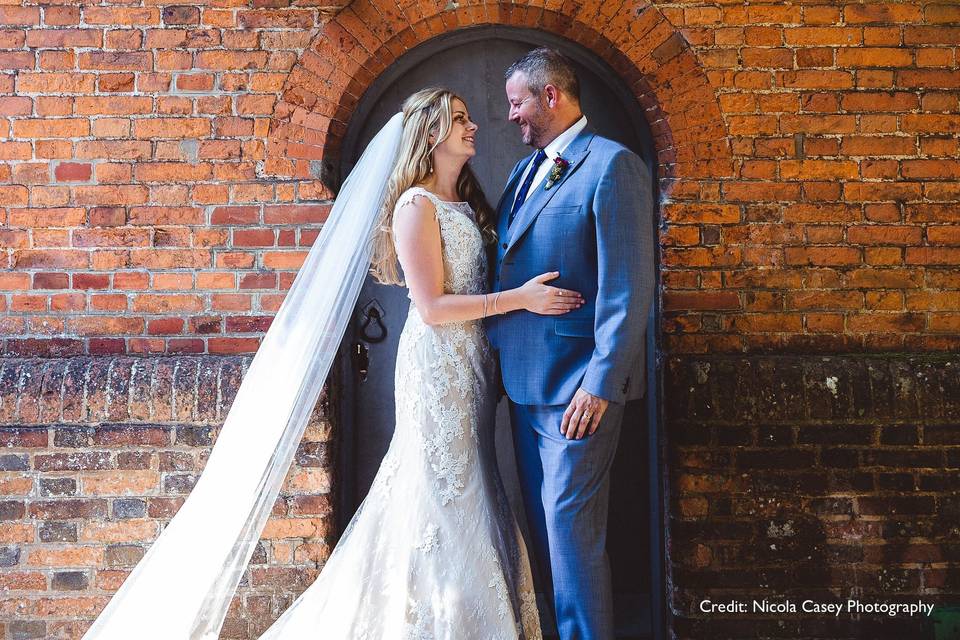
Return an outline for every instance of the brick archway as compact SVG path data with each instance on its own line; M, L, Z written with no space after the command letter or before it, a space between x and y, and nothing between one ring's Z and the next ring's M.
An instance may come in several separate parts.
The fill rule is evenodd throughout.
M569 39L596 53L615 70L632 90L650 125L658 155L661 195L697 194L701 181L735 175L727 134L716 95L690 46L657 7L645 2L628 2L610 14L602 3L589 3L567 14L556 4L505 5L484 1L474 5L406 3L400 6L378 0L355 0L324 26L289 74L282 96L275 106L264 167L267 174L297 179L323 177L325 169L336 165L347 124L365 90L393 62L410 49L441 34L470 27L497 25L539 29Z

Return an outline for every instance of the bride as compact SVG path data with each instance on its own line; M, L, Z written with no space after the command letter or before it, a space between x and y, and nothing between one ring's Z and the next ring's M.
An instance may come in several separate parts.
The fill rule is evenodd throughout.
M475 154L476 128L463 101L446 89L429 89L413 94L403 105L404 124L397 163L390 178L373 249L373 274L382 283L407 285L412 303L399 343L395 374L396 424L394 436L367 496L315 583L261 636L261 640L352 639L495 639L541 637L527 555L496 468L493 431L496 391L491 350L479 320L487 315L521 309L553 315L579 307L577 294L545 285L555 274L542 274L517 289L487 295L487 263L484 245L494 239L492 212L466 162ZM406 282L398 276L398 260Z
M528 556L497 471L493 438L496 395L495 362L481 324L482 317L522 309L541 314L563 314L583 304L580 294L547 285L558 273L545 273L514 289L488 295L486 246L495 240L493 213L467 163L475 154L476 130L463 100L446 89L426 89L413 94L367 148L338 195L331 215L295 280L253 360L198 483L183 506L85 635L84 640L155 639L213 640L218 637L227 608L259 536L335 354L368 267L379 281L408 286L411 307L400 339L395 373L396 427L392 440L368 494L314 583L267 630L260 640L541 639Z

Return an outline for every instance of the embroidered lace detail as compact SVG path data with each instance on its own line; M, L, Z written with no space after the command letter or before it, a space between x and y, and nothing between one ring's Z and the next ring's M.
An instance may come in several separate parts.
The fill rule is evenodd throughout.
M510 603L509 603L507 586L502 573L499 570L491 579L488 586L494 589L497 597L499 601L499 605L497 611L499 618L504 619L510 612ZM494 559L493 561L498 570L500 568L500 563Z
M542 640L526 549L496 469L493 435L496 394L494 385L495 363L480 321L426 325L412 303L398 343L395 377L396 421L394 435L369 492L316 581L260 640L370 640L393 637L402 640ZM485 293L487 268L482 238L468 205L442 202L424 189L410 189L399 198L397 208L419 196L430 198L436 207L441 238L444 270L444 290L454 294Z
M425 418L433 428L411 428L419 437L437 479L437 493L443 505L448 505L463 492L463 474L470 464L478 437L477 416L482 395L476 370L492 355L479 321L460 322L431 327L423 323L413 306L398 347L397 371L417 371L415 379L397 379L398 431L404 418L409 418L418 426ZM423 188L411 188L399 197L394 212L419 197L426 197L435 207L440 230L444 270L444 292L458 294L485 293L487 267L481 234L474 221L469 205L445 202ZM475 446L464 446L463 440L467 435ZM464 366L469 363L478 363L478 366Z
M408 602L407 625L404 635L404 640L435 640L429 632L428 625L430 621L430 611L426 604L415 600L411 598Z
M526 629L532 628L535 625L539 626L539 615L537 606L535 593L530 584L528 588L520 592L521 622L522 627Z
M439 528L436 524L430 523L425 529L420 542L416 548L424 553L428 553L439 548Z

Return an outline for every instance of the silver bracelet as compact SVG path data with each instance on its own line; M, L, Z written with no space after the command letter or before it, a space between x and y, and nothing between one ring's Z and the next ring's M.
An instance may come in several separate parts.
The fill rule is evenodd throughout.
M483 318L487 317L487 295L489 294L483 294L483 309L481 318Z
M494 297L493 307L494 315L499 315L500 313L498 310L498 301L499 297L502 292L497 292Z

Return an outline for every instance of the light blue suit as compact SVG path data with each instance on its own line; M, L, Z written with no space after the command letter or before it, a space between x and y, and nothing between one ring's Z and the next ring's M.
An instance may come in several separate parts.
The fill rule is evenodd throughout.
M570 166L549 191L543 182L534 185L509 230L507 221L518 184L533 154L515 165L498 206L498 237L492 291L511 289L546 271L560 271L560 277L548 284L581 292L587 304L560 317L517 311L488 319L488 335L498 352L504 388L509 398L520 481L538 563L544 572L542 588L552 597L561 640L612 640L613 626L609 564L605 551L610 468L616 448L625 400L642 397L644 386L644 335L654 287L652 204L650 175L641 158L621 145L584 130L561 153ZM559 431L562 414L578 388L611 402L595 434L579 440L567 440Z

